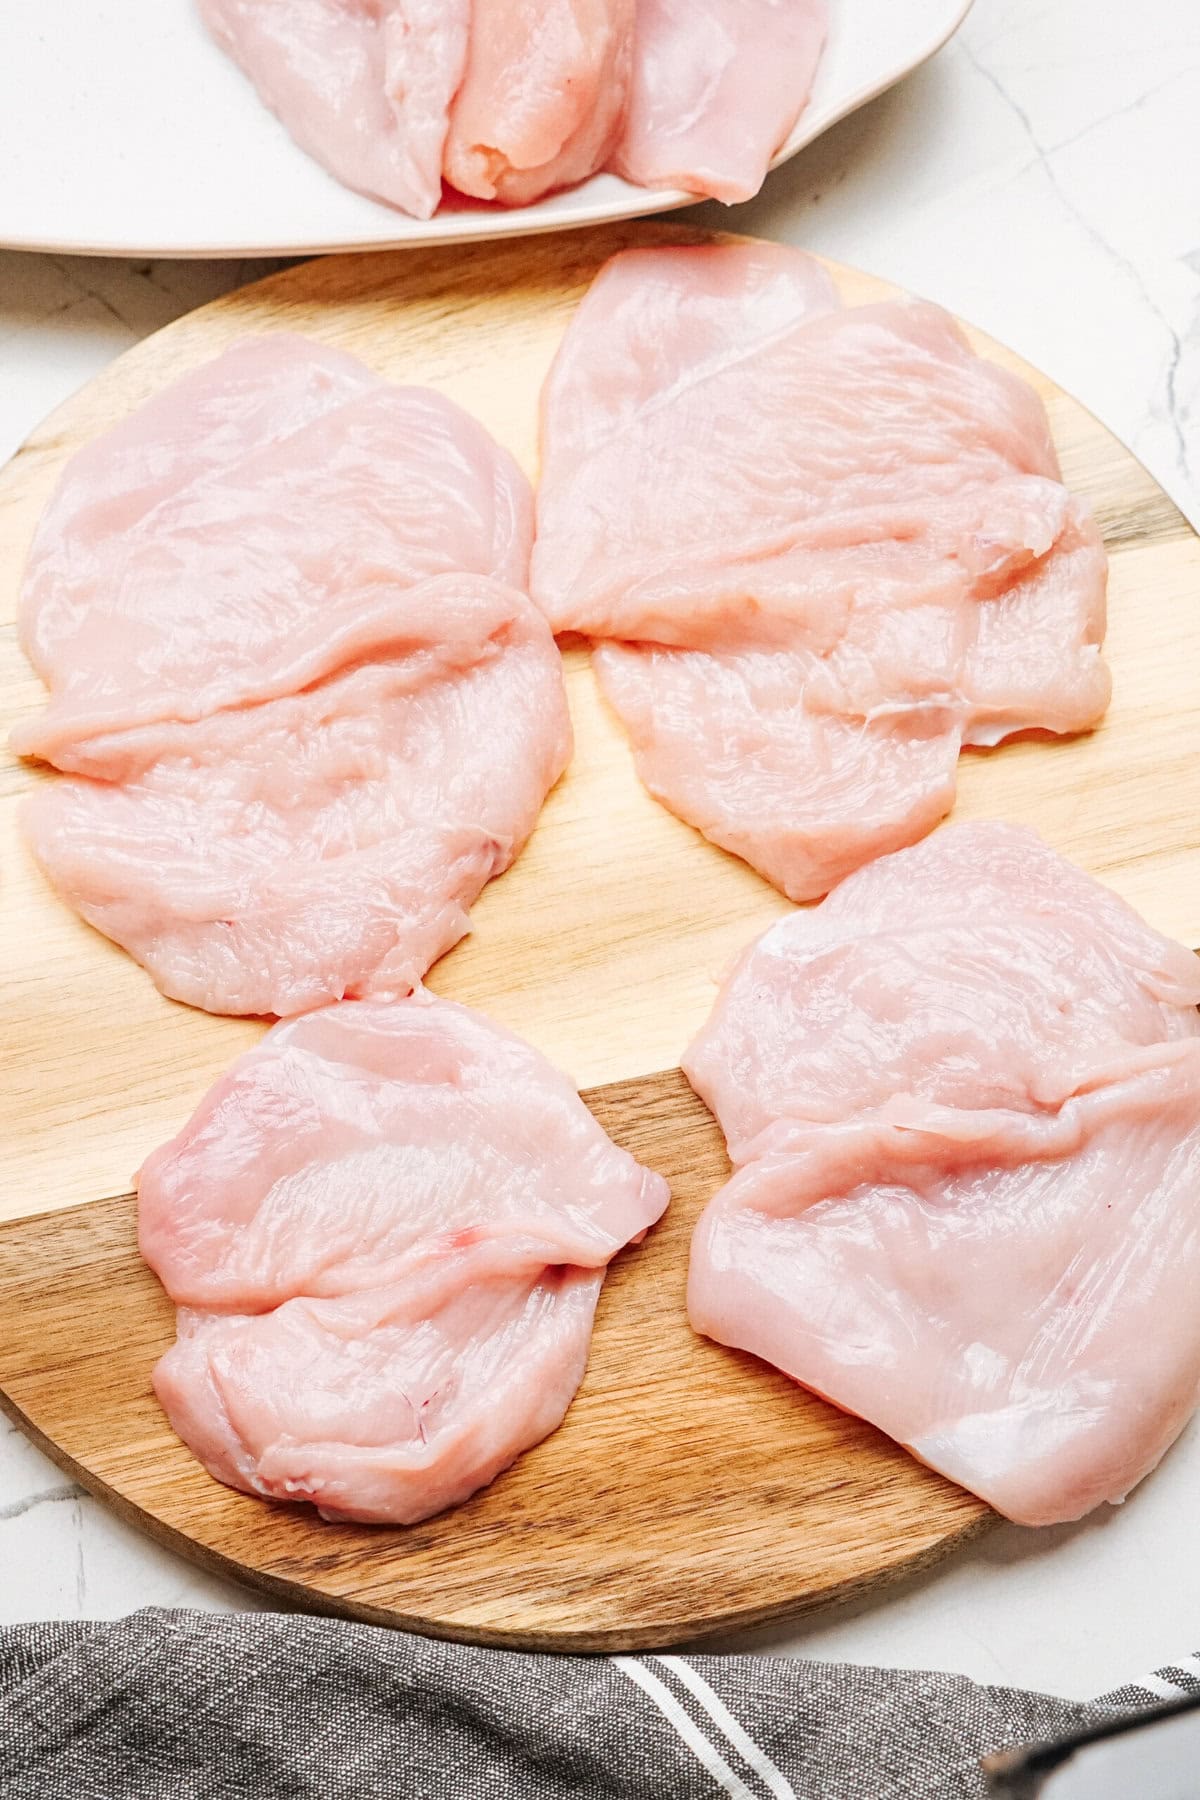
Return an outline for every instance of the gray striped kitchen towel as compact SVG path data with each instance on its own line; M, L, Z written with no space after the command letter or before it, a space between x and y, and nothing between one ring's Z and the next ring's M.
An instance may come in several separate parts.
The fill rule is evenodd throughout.
M738 1655L549 1656L478 1649L333 1620L264 1614L214 1616L188 1611L146 1610L112 1623L58 1622L0 1629L0 1793L4 1800L548 1800L947 1800L1041 1789L988 1783L980 1758L1032 1741L1055 1738L1200 1689L1200 1660L1192 1659L1087 1705L953 1676Z

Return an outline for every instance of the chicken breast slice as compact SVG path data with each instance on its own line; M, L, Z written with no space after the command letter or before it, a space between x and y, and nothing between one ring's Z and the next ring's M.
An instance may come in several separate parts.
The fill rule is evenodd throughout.
M625 1244L638 1241L667 1207L668 1185L609 1139L569 1082L529 1046L467 1009L423 994L395 1004L343 1003L276 1027L217 1084L179 1136L148 1159L138 1178L139 1247L180 1309L177 1341L154 1369L154 1387L176 1431L219 1481L265 1498L311 1502L326 1518L407 1524L462 1502L559 1425L585 1372L595 1308L608 1262Z
M430 219L442 197L441 169L451 105L465 69L472 0L199 0L201 14L217 42L236 60L297 143L348 187L393 205L419 219Z
M525 597L485 579L446 576L407 591L375 653L376 660L353 663L312 687L252 706L225 709L190 724L151 725L89 741L84 773L41 786L26 807L25 829L35 856L59 894L87 921L133 954L168 996L216 1013L289 1015L342 998L406 993L469 929L469 908L488 881L508 868L534 827L544 799L570 758L571 734L559 655L544 621Z
M696 1330L772 1362L817 1394L879 1426L926 1462L1023 1524L1053 1523L1121 1498L1158 1462L1200 1399L1200 1330L1187 1299L1200 1261L1200 961L1022 828L986 823L948 828L847 878L819 907L782 919L741 957L683 1063L689 1080L718 1116L738 1172L712 1199L693 1236L688 1311Z
M646 187L675 187L730 203L747 200L759 190L772 158L788 137L807 102L828 29L826 0L713 0L701 9L685 0L639 0L628 117L612 166L629 180Z
M35 537L21 600L21 640L52 691L48 708L13 732L14 748L49 760L72 778L40 785L25 811L32 850L58 891L84 918L135 954L167 995L218 1012L288 1014L349 995L404 994L467 929L470 903L519 851L572 750L561 662L545 621L523 592L531 534L531 493L513 461L460 409L431 391L391 388L352 359L288 336L244 343L160 394L70 462Z
M979 1113L913 1104L900 1124L867 1117L820 1127L788 1126L719 1193L696 1228L687 1302L695 1329L771 1362L815 1392L883 1429L918 1457L1019 1523L1043 1525L1077 1519L1104 1501L1119 1502L1161 1459L1200 1401L1200 1332L1191 1300L1200 1274L1200 1044L1191 1039L1162 1047L1134 1071L1047 1114Z
M953 805L962 726L952 710L920 706L862 721L808 706L807 685L820 678L820 661L808 652L771 647L702 651L601 642L593 651L593 665L601 690L627 729L640 779L654 797L720 847L744 859L792 899L810 898L869 859L916 839L937 824Z
M990 746L1026 728L1073 733L1094 725L1107 707L1111 683L1100 652L1105 626L1106 559L1094 520L1062 485L1044 408L1030 385L973 352L955 322L937 306L899 301L843 310L814 259L781 246L735 245L627 252L607 264L571 322L543 392L542 477L530 584L556 632L577 631L606 643L595 662L606 694L628 727L642 779L663 802L799 900L818 897L863 859L914 842L951 807L959 746Z
M934 1104L1050 1112L1137 1050L1200 1034L1200 957L1154 930L1116 895L1057 855L1029 829L990 821L949 826L912 848L875 860L840 883L821 905L790 913L747 948L723 982L712 1013L682 1059L687 1078L719 1120L736 1163L752 1157L758 1137L780 1119L816 1124L844 1122L904 1095Z
M626 108L633 49L635 0L472 0L469 48L464 75L452 107L444 160L445 179L463 194L516 207L587 178L604 166L618 139Z
M403 636L404 591L435 575L471 572L525 589L532 534L531 490L513 460L467 413L431 390L391 386L353 358L287 332L243 341L163 390L71 458L39 523L22 582L19 628L22 646L51 691L50 707L13 733L18 753L81 766L80 747L90 736L160 720L186 720L294 692L373 651L390 629Z
M656 1219L666 1203L666 1184L615 1146L579 1098L575 1086L530 1046L469 1009L421 992L406 1002L342 1002L277 1026L210 1091L179 1136L147 1158L138 1178L139 1248L174 1300L183 1306L234 1313L262 1313L298 1297L332 1298L399 1283L442 1266L504 1278L562 1264L598 1270Z
M602 1272L557 1268L541 1276L442 1284L442 1292L376 1289L333 1300L296 1299L267 1314L251 1317L181 1312L178 1339L154 1370L154 1389L175 1430L215 1477L228 1486L273 1500L311 1503L327 1520L408 1525L462 1503L559 1426L583 1378Z

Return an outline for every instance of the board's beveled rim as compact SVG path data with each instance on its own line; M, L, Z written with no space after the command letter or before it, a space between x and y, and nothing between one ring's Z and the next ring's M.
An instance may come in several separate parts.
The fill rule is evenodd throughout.
M0 1387L0 1411L59 1469L126 1523L206 1573L226 1579L295 1608L365 1624L478 1647L513 1651L594 1654L664 1650L726 1634L801 1618L830 1604L849 1604L863 1594L887 1588L937 1564L1000 1524L999 1516L985 1510L976 1519L907 1556L853 1578L791 1596L785 1592L772 1603L678 1623L678 1627L636 1623L603 1632L504 1630L443 1621L362 1602L344 1601L317 1586L291 1580L240 1561L206 1545L131 1500L41 1430L4 1389ZM0 1231L28 1221L9 1221Z

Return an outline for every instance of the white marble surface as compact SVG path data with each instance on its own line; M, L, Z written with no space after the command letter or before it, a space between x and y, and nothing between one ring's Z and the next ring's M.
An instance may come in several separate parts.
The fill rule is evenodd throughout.
M1194 522L1200 523L1200 6L1183 0L979 0L961 35L932 65L831 133L772 178L763 196L731 217L738 226L805 245L869 269L943 302L1015 347L1079 396L1141 456ZM853 1607L738 1642L775 1651L943 1668L1082 1696L1200 1645L1200 1563L1189 1546L1200 1487L1200 1429L1193 1428L1131 1502L1076 1527L1035 1534L1005 1526L935 1570ZM129 344L186 310L261 272L263 265L107 262L0 254L0 455L9 453L43 414ZM0 1622L47 1616L113 1616L149 1602L233 1609L258 1604L247 1592L208 1579L110 1517L99 1503L73 1489L16 1431L0 1423Z

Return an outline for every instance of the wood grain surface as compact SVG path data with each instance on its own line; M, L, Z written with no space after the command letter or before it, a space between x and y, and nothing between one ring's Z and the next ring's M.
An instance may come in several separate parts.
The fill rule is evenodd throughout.
M674 1205L644 1247L620 1258L604 1289L587 1380L562 1429L465 1508L404 1532L331 1524L223 1490L171 1434L149 1390L150 1366L171 1337L171 1308L135 1254L131 1176L148 1151L179 1128L209 1084L263 1029L258 1022L216 1019L164 1000L133 961L77 920L48 890L18 839L19 799L45 774L7 759L0 768L0 939L7 954L4 1075L0 1108L0 1399L60 1461L116 1507L190 1555L308 1604L480 1641L565 1647L641 1647L783 1614L914 1566L981 1525L987 1510L883 1441L754 1361L692 1337L681 1310L690 1225L727 1170L718 1132L672 1066L708 1010L722 965L788 904L753 873L656 806L639 787L621 730L598 700L583 649L566 654L578 752L522 858L475 905L473 934L432 972L430 985L518 1030L590 1089L588 1100L614 1136L673 1181ZM50 418L0 476L0 701L8 724L44 697L16 649L13 623L21 567L37 515L68 455L159 387L246 333L287 327L340 345L393 379L431 384L471 409L535 474L537 390L572 307L606 256L631 242L696 241L701 233L658 223L474 249L335 258L286 271L200 310L131 350ZM1067 481L1096 507L1111 553L1109 654L1115 701L1102 729L1067 744L1034 738L962 759L959 816L1020 819L1137 905L1155 925L1200 946L1200 543L1144 470L1081 406L975 333L977 347L1027 374L1046 398ZM867 276L833 270L852 303L893 291Z
M0 1228L0 1390L6 1407L64 1467L158 1537L211 1568L247 1577L278 1596L365 1619L478 1642L564 1649L639 1648L776 1616L911 1567L981 1526L989 1515L981 1503L916 1464L880 1433L805 1395L780 1373L691 1333L683 1311L687 1248L694 1219L728 1171L720 1131L677 1071L594 1089L585 1096L611 1135L672 1181L673 1206L645 1244L618 1257L602 1292L587 1374L563 1426L466 1505L420 1525L397 1529L325 1524L309 1509L268 1503L220 1488L173 1435L150 1389L150 1367L174 1336L174 1309L136 1253L134 1199L128 1195Z

